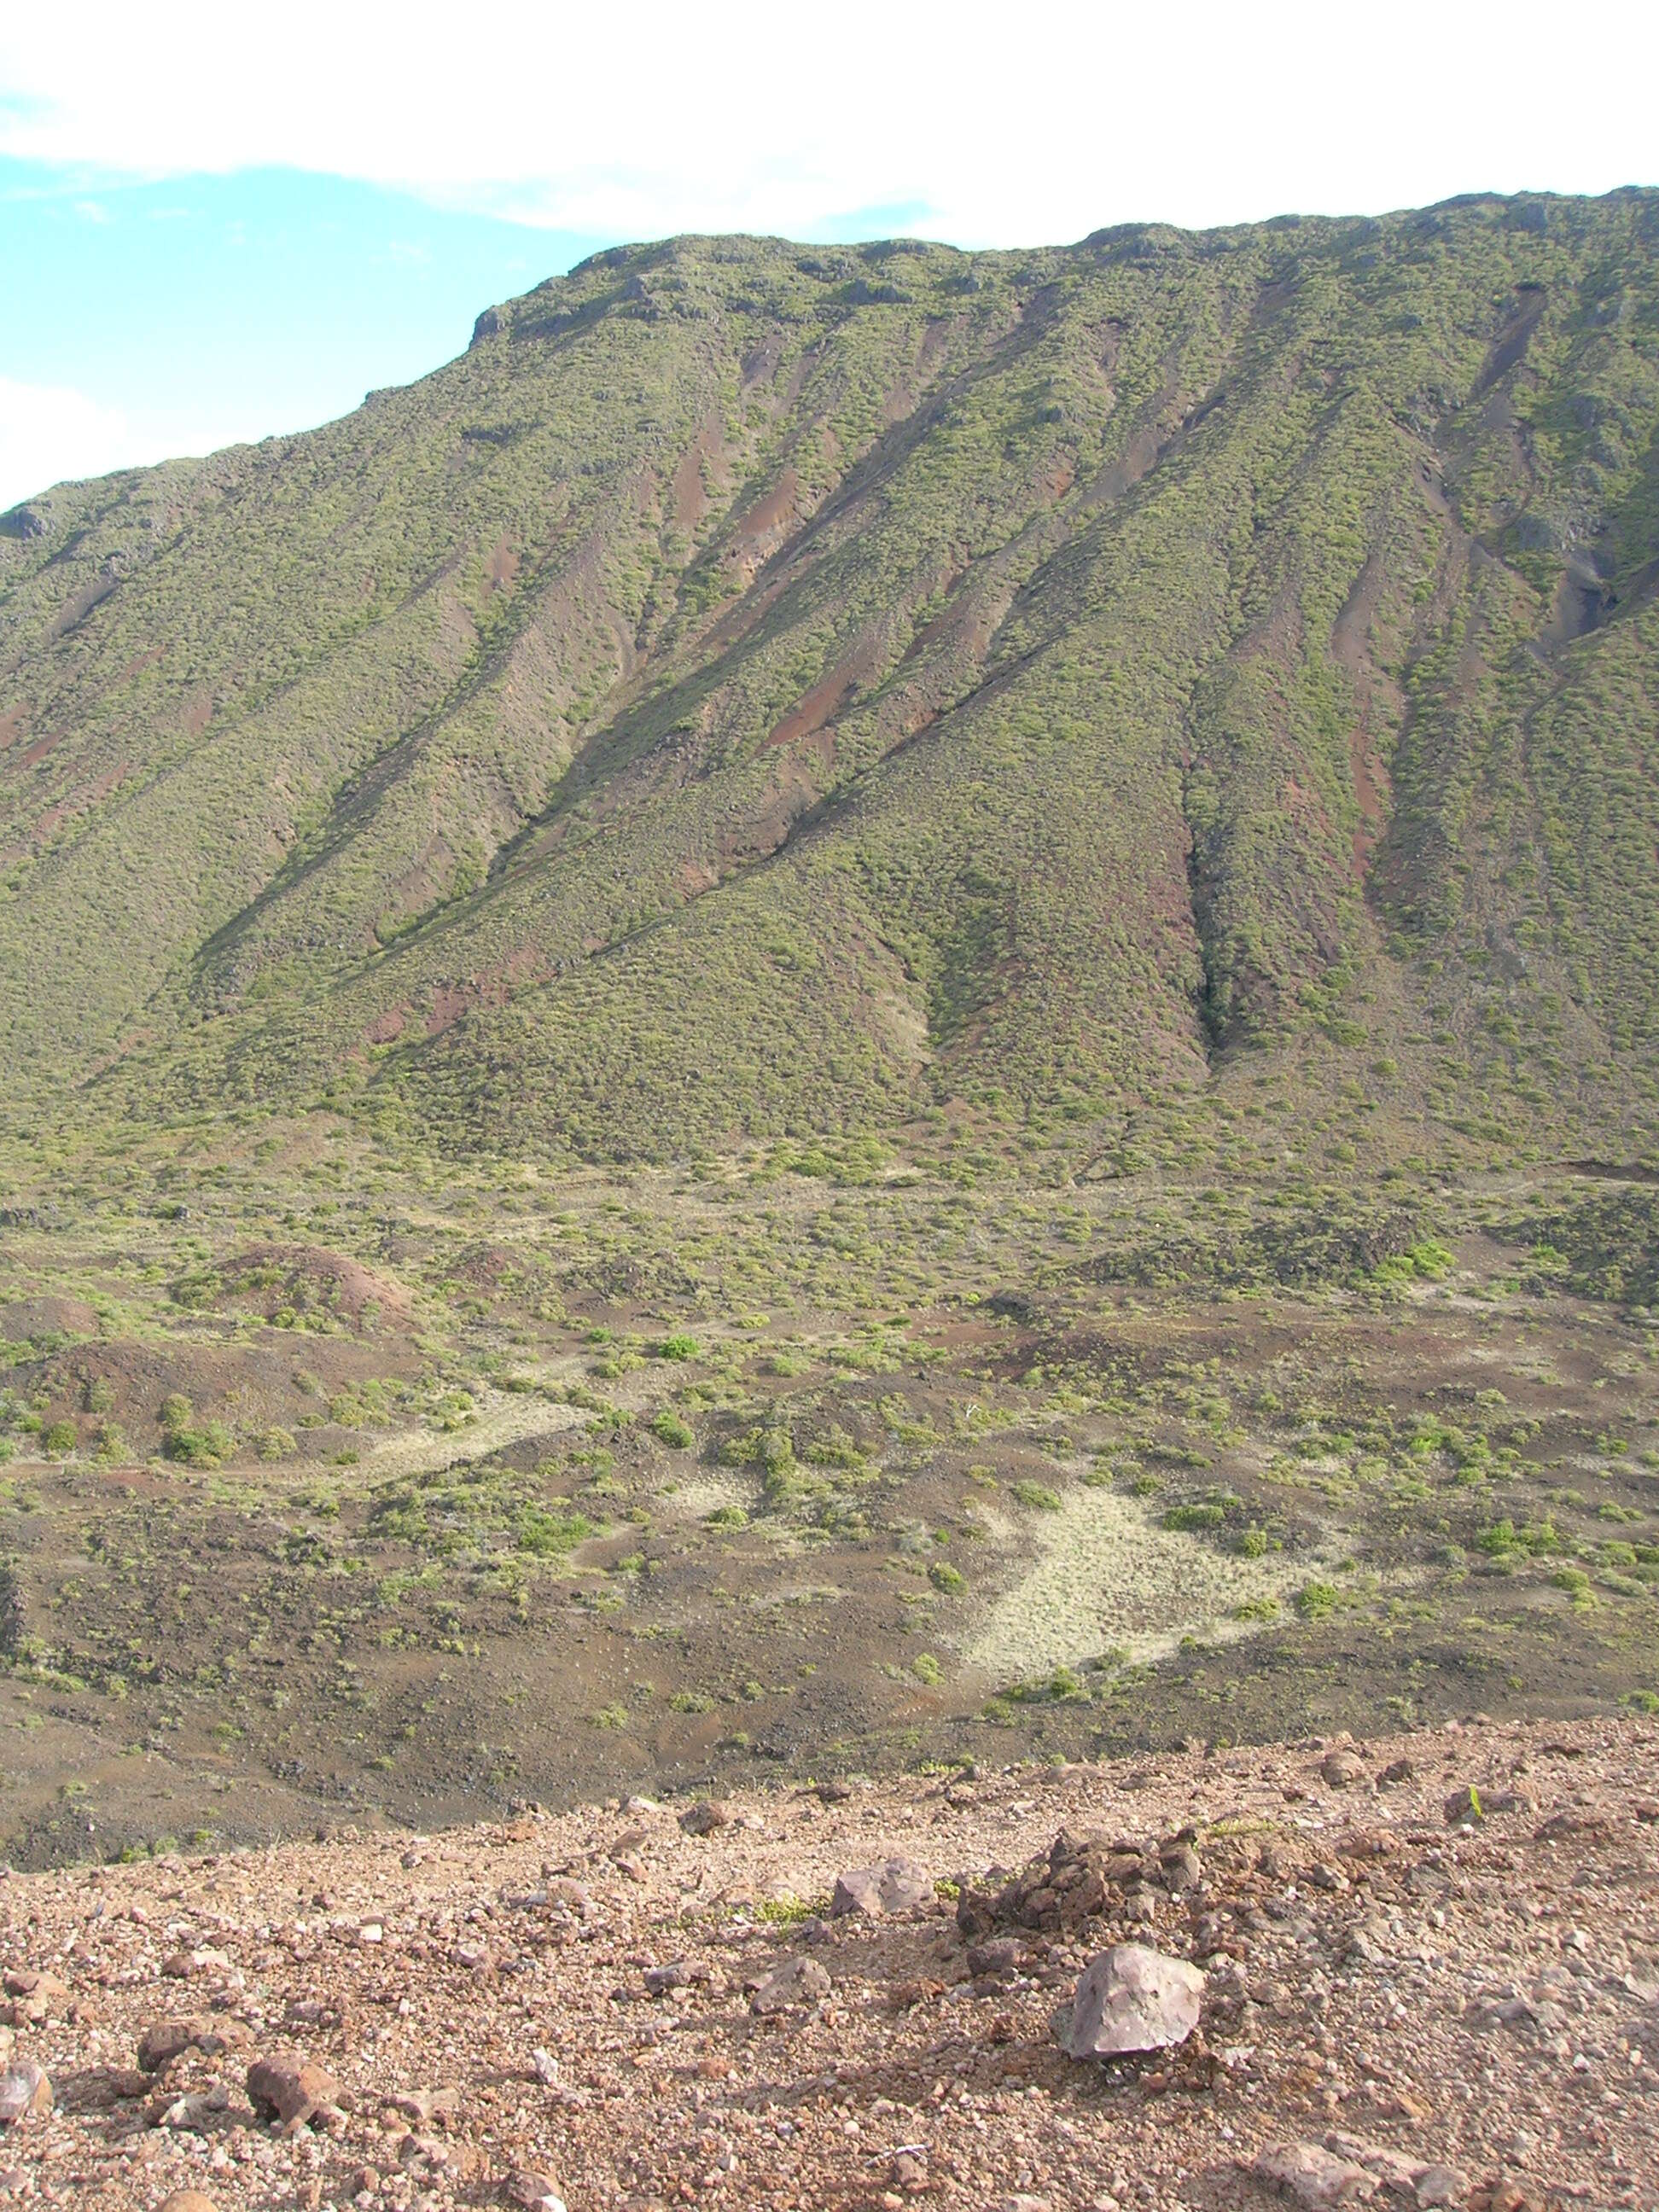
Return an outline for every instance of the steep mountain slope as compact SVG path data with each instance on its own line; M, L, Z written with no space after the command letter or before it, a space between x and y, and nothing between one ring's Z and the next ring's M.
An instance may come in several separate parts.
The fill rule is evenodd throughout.
M331 1095L447 1142L651 1156L769 1132L899 1126L944 1104L990 1126L1072 1125L1109 1146L1139 1112L1200 1111L1261 1074L1291 1076L1268 1115L1381 1098L1395 1128L1650 1144L1659 1025L1659 194L1593 202L1481 200L1378 222L1284 222L1203 237L1139 228L1041 252L971 256L902 243L842 252L729 239L617 251L485 317L463 359L313 434L58 491L0 522L0 994L13 1044L6 1091L34 1110L67 1082L88 1114Z

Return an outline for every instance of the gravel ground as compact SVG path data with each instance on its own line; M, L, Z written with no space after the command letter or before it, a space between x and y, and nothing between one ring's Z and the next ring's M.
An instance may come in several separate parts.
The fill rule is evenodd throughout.
M348 1832L309 1845L0 1879L3 2063L27 2086L44 2069L53 2101L0 2130L0 2197L131 2212L192 2188L217 2212L246 2206L424 2212L559 2198L574 2212L692 2203L806 2207L1245 2208L1288 2201L1252 2164L1274 2145L1291 2200L1473 2207L1659 2205L1659 1724L1627 1719L1448 1729L1404 1736L734 1797L708 1834L688 1833L673 1807L635 1802L423 1837ZM1199 2028L1178 2049L1103 2063L1064 2057L1054 2021L1088 1959L1126 1937L1200 1963L1207 1976ZM1127 1846L1104 1910L1074 1925L1044 1875L984 1901L1065 1830ZM836 1875L900 1853L939 1884L929 1900L881 1917L829 1917ZM956 1887L999 1923L970 1959Z

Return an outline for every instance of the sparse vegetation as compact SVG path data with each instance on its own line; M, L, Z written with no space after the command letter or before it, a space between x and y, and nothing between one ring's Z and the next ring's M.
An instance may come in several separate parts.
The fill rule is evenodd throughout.
M1518 227L1505 202L1191 239L1148 228L1047 253L907 256L902 299L864 281L866 253L707 240L627 250L515 302L465 360L312 436L53 493L45 538L0 538L0 817L5 1291L0 1294L0 1701L32 1763L7 1789L7 1855L21 1862L246 1823L645 1789L655 1772L825 1771L1370 1726L1401 1716L1650 1699L1659 1549L1656 787L1650 764L1659 309L1652 194L1629 192ZM139 1807L62 1796L54 1776L119 1770Z

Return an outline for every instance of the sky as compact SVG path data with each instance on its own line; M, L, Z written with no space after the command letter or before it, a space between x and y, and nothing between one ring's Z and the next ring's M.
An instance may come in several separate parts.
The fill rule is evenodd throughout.
M1177 13L1104 1L1002 9L848 0L821 9L639 0L626 9L501 0L482 11L298 0L283 5L81 0L76 7L0 9L0 511L58 480L308 427L356 406L368 388L415 378L463 349L477 313L609 244L690 230L747 229L821 241L909 233L972 246L1053 243L1136 219L1206 227L1286 213L1376 213L1474 191L1596 191L1659 181L1659 7L1610 0L1577 31L1526 0L1369 9L1197 0Z

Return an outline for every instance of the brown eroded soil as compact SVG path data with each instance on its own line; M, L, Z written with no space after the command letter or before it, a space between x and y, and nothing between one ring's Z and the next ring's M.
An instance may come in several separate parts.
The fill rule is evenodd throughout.
M0 2140L5 2185L23 2201L147 2212L179 2186L205 2190L217 2212L268 2205L450 2208L503 2203L515 2168L553 2175L573 2212L596 2206L988 2207L1019 2192L1060 2212L1134 2204L1218 2212L1273 2201L1244 2167L1266 2143L1334 2141L1450 2169L1437 2202L1477 2205L1501 2172L1533 2206L1648 2204L1659 2162L1659 1729L1643 1720L1504 1727L1481 1721L1382 1741L950 1775L733 1798L727 1825L699 1839L649 1800L424 1836L340 1836L274 1849L0 1881L0 1960L19 1996L14 2054L47 2069L58 2101ZM1186 1833L1199 1857L1196 1889L1170 1880L1073 1927L1012 1926L1002 1953L969 1960L951 1888L1044 1855L1062 1826L1135 1848ZM1095 1950L1129 1936L1205 1965L1200 2024L1181 2051L1097 2064L1060 2055L1051 2016ZM331 2075L337 2110L287 2134L255 2118L245 2087L252 2059L294 2049ZM878 1920L822 1918L837 1873L899 1851L939 1885L934 1902ZM796 1958L816 1961L830 1985L767 2017L750 2008L750 1985ZM131 2070L145 2029L184 2015L206 2039L151 2076ZM396 2111L397 2097L447 2092L427 2120ZM1460 1823L1447 1798L1473 1783L1484 1810ZM1327 1779L1332 1749L1352 1753L1352 1779Z

